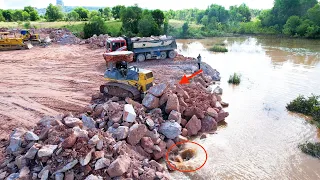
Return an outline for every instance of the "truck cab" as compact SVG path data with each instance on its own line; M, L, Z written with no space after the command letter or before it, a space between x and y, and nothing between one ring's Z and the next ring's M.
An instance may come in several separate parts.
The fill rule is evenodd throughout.
M106 50L107 52L122 51L126 51L127 49L127 43L125 39L120 37L118 38L108 38L106 42Z

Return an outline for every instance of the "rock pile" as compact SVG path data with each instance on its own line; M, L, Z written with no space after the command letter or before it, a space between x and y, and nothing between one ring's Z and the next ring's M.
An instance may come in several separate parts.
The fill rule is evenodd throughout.
M66 29L52 29L54 30L46 29L47 33L49 33L49 36L52 41L57 43L65 45L68 44L78 44L82 41L77 37L73 34L73 33Z
M87 45L88 43L90 47L93 48L100 48L105 47L106 41L109 37L107 34L103 35L103 34L98 35L100 36L94 35L90 38L86 39L85 42Z
M93 103L85 108L85 113L77 117L66 115L55 117L46 117L39 121L36 127L31 131L18 128L10 135L10 142L6 149L8 158L1 164L0 176L9 179L55 179L108 179L113 178L152 179L169 179L164 167L156 161L164 157L168 148L177 142L187 140L186 137L213 131L217 129L217 123L224 120L229 114L223 110L223 106L228 106L222 100L220 95L209 93L206 88L211 81L210 77L202 76L197 77L194 82L188 85L161 84L151 87L141 104L128 98L122 100L117 97L106 98L101 95L93 96Z

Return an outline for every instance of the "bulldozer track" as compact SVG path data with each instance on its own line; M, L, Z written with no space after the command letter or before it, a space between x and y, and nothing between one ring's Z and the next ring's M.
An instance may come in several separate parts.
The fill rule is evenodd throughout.
M140 91L133 86L132 85L115 82L110 82L105 84L100 87L100 92L106 94L123 98L129 97L135 100L139 100L141 99L141 95ZM109 92L105 92L105 87L107 87L108 91Z

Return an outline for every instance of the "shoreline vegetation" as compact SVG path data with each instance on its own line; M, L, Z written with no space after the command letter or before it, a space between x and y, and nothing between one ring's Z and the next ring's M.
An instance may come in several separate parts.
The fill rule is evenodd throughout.
M88 9L81 7L72 8L68 7L55 6L51 3L46 9L45 14L38 14L38 10L30 6L25 7L21 10L0 9L0 27L15 28L62 28L66 28L80 37L84 38L89 37L94 34L109 34L112 36L147 36L164 34L183 39L197 39L209 37L221 37L258 35L270 35L280 37L307 38L315 39L320 37L320 3L316 0L294 0L293 2L285 0L275 0L273 8L266 10L251 9L245 4L230 6L229 8L216 4L211 4L205 9L193 9L173 10L163 11L158 9L154 10L143 9L137 5L131 6L119 6L101 8L97 10L89 11Z
M301 95L292 101L286 106L287 110L294 112L303 114L312 117L311 123L316 125L319 129L320 127L320 102L319 100L320 96L317 96L313 94L309 97L305 98L305 97ZM303 152L314 157L316 157L320 159L320 142L312 143L314 142L308 142L301 144L298 146L301 150Z

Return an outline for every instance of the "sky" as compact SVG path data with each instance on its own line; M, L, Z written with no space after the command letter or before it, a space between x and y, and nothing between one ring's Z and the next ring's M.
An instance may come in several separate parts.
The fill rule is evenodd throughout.
M171 9L176 10L180 9L193 8L206 9L207 6L211 4L218 4L226 7L227 8L232 5L239 5L245 2L250 8L259 9L270 9L273 5L273 0L213 0L64 0L65 6L85 6L112 7L116 5L123 5L127 6L132 5L136 3L142 8L167 10ZM43 8L48 7L49 3L56 4L56 0L0 0L0 9L21 9L25 6L31 6L39 8Z

